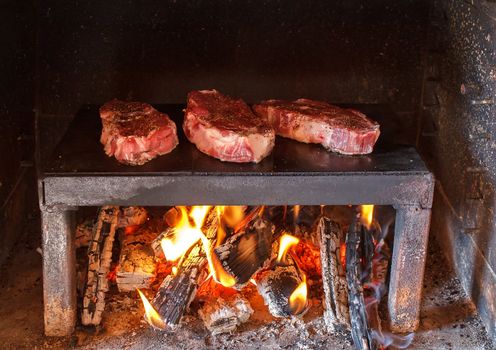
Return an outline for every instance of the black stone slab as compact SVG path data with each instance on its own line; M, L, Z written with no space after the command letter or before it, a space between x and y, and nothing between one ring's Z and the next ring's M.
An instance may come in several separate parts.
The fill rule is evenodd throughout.
M392 143L387 141L395 140L398 127L387 123L397 120L387 106L375 105L353 105L352 107L364 112L381 124L381 135L373 153L369 155L357 156L347 156L326 151L322 146L301 143L277 136L275 148L272 153L258 164L242 164L222 162L200 152L186 139L182 131L183 105L164 105L156 107L161 111L168 113L178 126L180 143L170 154L159 157L141 166L127 166L119 163L115 158L106 156L100 143L101 124L97 107L91 106L81 109L74 119L65 136L55 150L44 171L44 177L89 175L110 176L125 176L135 174L144 176L161 175L195 174L214 175L226 174L259 175L321 175L331 173L370 173L427 174L428 171L416 150L411 147Z

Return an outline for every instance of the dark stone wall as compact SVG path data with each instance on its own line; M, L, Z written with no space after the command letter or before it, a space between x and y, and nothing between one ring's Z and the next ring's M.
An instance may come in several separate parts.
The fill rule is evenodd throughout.
M437 234L442 247L456 267L460 278L466 290L472 298L490 334L494 337L496 333L496 203L494 193L496 181L496 99L496 4L486 1L470 1L438 0L432 8L430 33L432 38L426 57L426 65L422 104L422 125L419 144L438 180L433 220L433 232Z
M0 214L0 264L2 263L16 239L22 231L28 207L32 208L37 202L35 187L33 164L34 144L34 116L33 112L34 100L35 53L35 11L33 2L2 1L0 5L0 103ZM32 192L28 195L30 187Z

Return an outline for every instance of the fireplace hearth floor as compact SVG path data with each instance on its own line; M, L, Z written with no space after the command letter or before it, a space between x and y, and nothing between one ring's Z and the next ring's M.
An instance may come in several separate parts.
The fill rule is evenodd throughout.
M28 226L22 239L13 251L14 253L0 272L2 279L0 286L0 342L2 348L48 348L53 349L73 347L85 349L103 348L108 349L152 349L157 348L180 349L353 349L349 339L343 334L330 335L320 330L324 323L317 318L305 325L299 322L279 321L259 328L248 325L232 335L224 335L214 338L200 326L194 328L186 327L180 332L174 335L153 331L141 321L142 309L132 309L122 318L123 311L111 311L105 328L98 335L78 328L73 336L65 339L43 337L43 318L41 257L37 249L40 245L39 223L34 219ZM494 349L486 335L474 307L466 296L453 272L449 270L437 244L432 237L429 247L422 302L420 328L410 349Z

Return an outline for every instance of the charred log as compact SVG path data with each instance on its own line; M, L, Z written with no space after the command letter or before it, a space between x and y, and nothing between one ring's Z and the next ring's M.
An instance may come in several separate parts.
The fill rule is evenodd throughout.
M324 315L325 322L330 329L334 330L337 326L348 329L350 328L350 319L348 303L348 288L346 278L346 272L341 262L341 243L344 242L344 234L339 224L326 217L322 217L319 223L318 230L321 236L320 240L322 271L322 279L325 296L325 303L326 309Z
M75 244L76 248L84 247L88 246L91 240L93 235L93 231L95 223L93 219L88 219L77 225L75 235Z
M121 245L121 251L116 276L116 282L120 292L126 292L134 291L138 288L148 288L155 277L156 268L155 255L150 246L150 244L157 235L145 228L140 228L133 234L129 234L121 233L120 237Z
M213 297L208 299L205 303L203 307L199 310L199 314L207 329L214 335L230 332L235 330L238 326L247 321L254 312L248 300L238 293L227 297Z
M158 291L152 303L166 325L173 326L178 324L182 316L194 298L199 284L206 274L204 270L204 266L206 262L206 256L202 244L199 242L192 247L186 254L178 266L178 271L176 275L170 275L166 277L160 286ZM218 216L215 210L211 210L202 229L211 246L215 244L217 235L218 221Z
M360 223L359 217L354 216L350 226L346 241L346 272L348 288L348 298L350 314L352 338L356 348L362 350L374 350L379 349L372 335L367 317L366 307L361 279L362 271L360 260L360 256L364 253L361 245L361 241L363 237L363 227Z
M283 317L302 314L308 309L308 305L305 300L305 305L291 305L290 298L297 287L303 282L305 277L290 255L287 255L285 264L276 264L272 269L263 271L257 276L257 288L265 303L269 307L269 312L275 317Z
M156 257L163 257L163 253L161 245L161 241L164 239L172 237L175 233L175 229L171 227L162 232L157 236L154 239L150 244L150 246Z
M282 231L290 232L294 235L308 240L308 235L312 235L315 231L316 226L320 215L321 214L319 206L302 206L297 205L293 206L272 206L267 208L264 215L266 218L276 226L276 235L279 235Z
M133 226L139 226L145 223L148 217L148 214L145 208L141 207L129 206L131 207L125 207L121 208L121 212L119 217L118 226L119 228L123 228Z
M266 220L257 217L253 220L240 232L231 237L223 244L214 249L214 253L227 273L233 277L236 283L233 287L239 289L243 287L258 270L267 265L271 257L274 227L271 223Z
M83 299L82 321L83 325L98 325L101 321L102 315L105 305L105 295L108 290L108 280L107 276L110 269L112 254L112 249L119 216L119 207L113 206L105 206L100 209L89 248L88 253L89 258L87 279L85 293Z

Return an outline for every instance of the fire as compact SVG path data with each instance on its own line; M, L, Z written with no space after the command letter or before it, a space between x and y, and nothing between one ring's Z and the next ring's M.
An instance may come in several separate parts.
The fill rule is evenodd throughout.
M230 227L234 228L241 222L242 222L245 217L245 206L217 206L216 209L219 216L222 216L223 221Z
M361 213L362 223L368 228L366 229L370 229L371 225L372 225L373 219L374 205L362 205L361 208Z
M168 261L175 261L182 257L192 246L200 240L203 235L201 228L208 212L211 206L194 206L188 216L188 214L185 207L179 207L180 211L180 217L178 222L174 229L174 236L171 238L164 238L161 242L161 246L165 256ZM192 225L189 219L191 217L194 224Z
M287 252L290 248L292 246L298 244L299 240L299 239L293 236L288 234L284 234L281 238L280 240L279 249L277 260L277 262L282 262L284 259Z
M291 311L293 315L297 315L304 311L307 305L307 288L306 277L307 276L303 275L303 280L292 293L289 299L289 304Z
M221 263L218 259L210 245L208 239L202 234L201 238L202 240L203 246L206 253L207 260L210 273L216 282L226 287L232 287L236 284L236 280L228 273L226 272Z
M182 257L191 247L199 241L201 241L207 258L209 270L216 282L221 284L226 287L230 287L234 286L236 282L234 278L226 272L213 252L213 248L207 238L203 233L201 229L208 213L211 208L210 206L194 206L188 215L186 207L180 207L181 216L177 224L174 228L174 236L171 238L166 238L161 241L162 249L167 260L171 261L175 261ZM226 210L224 206L215 208L217 214L222 215ZM177 274L177 267L172 271L173 275Z
M144 295L138 288L137 290L140 296L145 309L145 315L144 317L147 322L152 326L159 329L165 329L166 325L157 312L153 307L148 300Z
M342 243L340 246L339 253L340 261L343 268L344 269L346 269L346 243Z
M212 206L194 206L191 211L189 216L193 219L195 226L194 226L196 229L201 231L204 221L211 207Z

